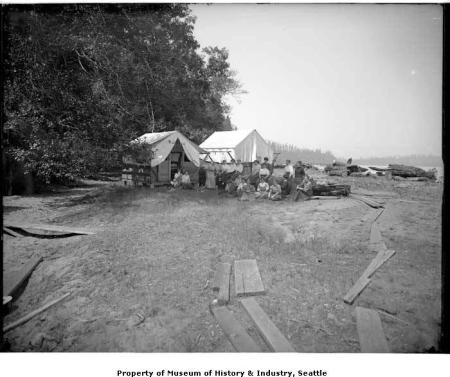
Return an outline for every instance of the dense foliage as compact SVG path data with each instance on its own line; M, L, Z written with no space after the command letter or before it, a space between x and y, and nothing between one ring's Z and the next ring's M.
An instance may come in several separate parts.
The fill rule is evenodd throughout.
M3 130L4 161L8 162L6 169L10 169L19 163L39 181L46 183L61 183L118 166L124 145L131 139L144 133L178 129L198 143L215 130L226 130L231 128L224 96L242 91L228 62L228 51L214 46L201 49L193 34L195 20L187 6L182 4L137 5L131 4L79 4L54 6L44 5L7 7L5 16L4 97L5 118Z
M315 164L328 164L337 158L329 151L323 152L319 149L313 150L305 148L300 148L294 145L290 144L285 144L273 142L269 142L273 150L280 153L277 158L277 163L285 163L285 161L289 159L293 162L300 161Z

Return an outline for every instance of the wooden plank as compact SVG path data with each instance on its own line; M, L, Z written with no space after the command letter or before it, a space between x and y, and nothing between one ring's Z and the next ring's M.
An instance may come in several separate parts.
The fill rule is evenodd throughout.
M374 251L387 250L380 231L378 226L376 222L373 222L371 226L371 230L369 240L369 250Z
M363 274L365 276L369 278L388 260L395 254L395 251L386 249L387 250L380 250L377 255L372 261L366 269Z
M46 304L40 308L35 310L21 318L10 324L5 326L3 329L3 333L5 333L25 323L34 317L57 303L61 301L65 298L70 295L70 293L66 293L66 294Z
M261 352L260 348L250 336L240 323L236 320L233 314L227 308L222 306L223 307L215 307L211 309L219 325L222 329L230 342L236 351L241 352Z
M350 289L344 297L343 299L345 303L350 304L352 304L357 297L367 286L370 282L371 280L365 276L363 274L357 281Z
M223 268L221 278L219 285L218 303L222 305L228 303L230 299L230 282L231 268L231 264L227 263L223 263Z
M383 242L382 236L378 226L376 222L373 222L371 226L371 230L369 242L372 243L378 243Z
M3 233L7 234L8 235L17 238L15 237L20 237L22 236L18 233L17 233L10 229L3 227Z
M376 311L369 309L360 307L356 307L355 313L356 315L357 328L361 351L365 353L388 353L389 349L383 330L380 318Z
M358 280L343 298L344 302L351 305L356 298L367 286L370 282L370 277L389 259L395 254L395 250L389 250L380 250L376 256L369 265Z
M295 352L295 351L290 343L273 323L254 298L241 299L241 303L259 331L265 341L272 351L277 352Z
M241 260L235 261L235 267L234 271L235 277L235 284L236 294L238 297L242 296L246 296L260 294L265 293L264 287L259 272L257 265L256 260L252 259L253 260Z
M22 269L17 272L4 273L3 280L3 296L12 296L14 297L17 292L22 285L31 274L37 266L43 259L41 256L37 258L33 258L27 263L22 267Z
M227 269L231 269L230 263L218 263L217 268L214 275L212 283L212 289L215 291L219 291L220 285L224 274L226 274ZM227 265L230 266L230 267L227 267Z
M63 226L59 226L47 224L35 224L25 223L19 222L21 223L10 222L8 221L3 224L6 227L10 228L31 229L57 232L64 233L74 233L79 234L92 235L96 233L94 232L85 230L85 229L67 227Z

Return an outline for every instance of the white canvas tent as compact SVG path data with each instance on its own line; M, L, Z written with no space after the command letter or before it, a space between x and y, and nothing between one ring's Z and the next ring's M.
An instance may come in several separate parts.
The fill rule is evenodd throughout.
M215 162L221 162L225 159L228 163L232 158L236 160L239 159L243 162L251 162L257 159L261 160L265 157L268 157L270 163L273 159L273 151L269 145L256 130L236 130L232 131L218 131L214 133L199 146L209 153L209 157Z
M201 148L178 131L167 131L169 132L147 133L132 141L131 144L139 144L149 148L149 161L145 164L136 162L129 156L124 157L124 163L129 166L138 166L143 171L144 167L149 168L150 179L152 183L169 183L177 169L182 168L186 169L190 174L194 175L200 165L200 152L204 152ZM196 178L191 175L191 179Z

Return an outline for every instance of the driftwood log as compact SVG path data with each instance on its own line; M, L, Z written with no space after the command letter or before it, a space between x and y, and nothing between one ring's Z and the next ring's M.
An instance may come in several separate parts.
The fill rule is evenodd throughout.
M392 174L392 176L399 176L404 178L413 177L425 177L431 179L436 179L435 171L432 170L426 171L420 168L415 167L411 166L395 164L388 165L388 169Z
M347 196L350 194L351 190L350 191L351 186L350 185L338 184L315 184L312 189L313 191L313 195L316 196Z
M384 172L388 169L386 169L377 167L369 166L370 169L375 171Z
M360 173L365 172L369 169L356 165L348 165L347 168L348 174L355 173Z

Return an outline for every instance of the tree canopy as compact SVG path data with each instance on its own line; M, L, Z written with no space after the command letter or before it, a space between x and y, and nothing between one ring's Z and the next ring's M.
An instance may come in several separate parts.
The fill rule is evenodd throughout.
M228 61L228 52L225 48L213 47L201 48L193 33L195 20L186 4L75 4L69 5L8 6L5 13L4 92L4 112L3 145L7 162L20 162L37 179L46 183L57 183L88 175L118 165L124 145L132 139L146 132L157 132L177 129L198 143L217 130L227 130L232 128L225 96L243 92Z
M286 144L268 141L275 152L279 152L280 153L277 158L277 163L283 163L287 160L291 160L292 162L301 161L314 164L328 164L337 158L329 151L324 152L319 149L314 150L305 148L300 148L294 145L290 144Z

